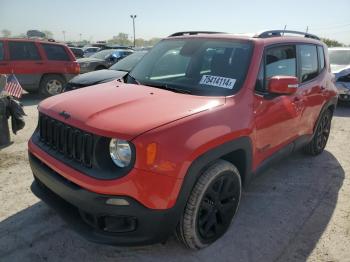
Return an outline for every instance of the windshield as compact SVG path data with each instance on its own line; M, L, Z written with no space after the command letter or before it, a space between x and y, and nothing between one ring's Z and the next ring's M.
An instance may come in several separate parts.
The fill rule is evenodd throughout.
M343 65L350 65L350 50L329 50L329 52L330 64Z
M128 77L127 82L152 86L160 88L176 90L197 95L210 95L214 96L231 95L240 88L244 81L251 56L252 45L249 41L225 40L216 40L199 38L193 39L170 39L164 40L159 43L137 64Z
M110 69L118 71L124 71L129 72L141 59L147 52L139 51L141 52L136 52L126 57L115 64L108 69Z
M103 60L105 59L115 52L115 50L111 49L107 49L109 50L104 50L96 53L89 57L100 59L104 59Z

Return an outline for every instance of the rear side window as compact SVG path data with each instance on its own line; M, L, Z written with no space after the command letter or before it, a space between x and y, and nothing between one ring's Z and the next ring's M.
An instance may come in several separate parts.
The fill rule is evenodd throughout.
M300 66L301 82L305 82L311 80L317 76L318 74L318 67L317 50L316 45L301 45L299 46L300 58Z
M4 60L4 53L3 42L0 42L0 61L3 60Z
M280 46L269 48L266 53L265 60L265 74L267 80L274 76L296 76L296 55L295 46L291 45L286 46Z
M47 44L42 44L43 47L45 52L48 59L48 60L65 61L70 61L70 59L64 47L59 45Z
M325 60L324 51L322 46L318 46L317 48L318 52L319 66L319 71L322 71L324 69L325 65Z
M31 42L21 42L11 41L7 44L9 44L10 60L40 60L40 56L38 52L38 50L35 44Z

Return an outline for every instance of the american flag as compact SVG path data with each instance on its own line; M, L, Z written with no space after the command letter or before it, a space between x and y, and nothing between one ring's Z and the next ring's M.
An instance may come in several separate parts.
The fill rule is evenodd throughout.
M8 76L7 75L6 84L4 88L4 91L8 92L11 96L18 98L18 99L21 98L23 89L17 79L14 74L12 74Z

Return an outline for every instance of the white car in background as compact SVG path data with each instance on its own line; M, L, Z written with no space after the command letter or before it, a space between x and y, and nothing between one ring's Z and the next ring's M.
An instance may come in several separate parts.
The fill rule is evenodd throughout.
M336 80L336 86L338 90L339 94L339 100L344 101L350 102L350 47L339 47L335 48L328 48L329 52L330 64L332 72L335 76Z

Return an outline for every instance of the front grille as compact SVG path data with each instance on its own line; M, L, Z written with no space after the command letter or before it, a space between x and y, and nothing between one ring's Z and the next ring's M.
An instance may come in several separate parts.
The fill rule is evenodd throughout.
M40 142L43 143L51 149L64 156L65 158L72 159L82 164L83 166L91 168L92 166L93 153L94 143L94 139L93 135L74 127L65 124L57 120L42 114L39 114L39 132Z

